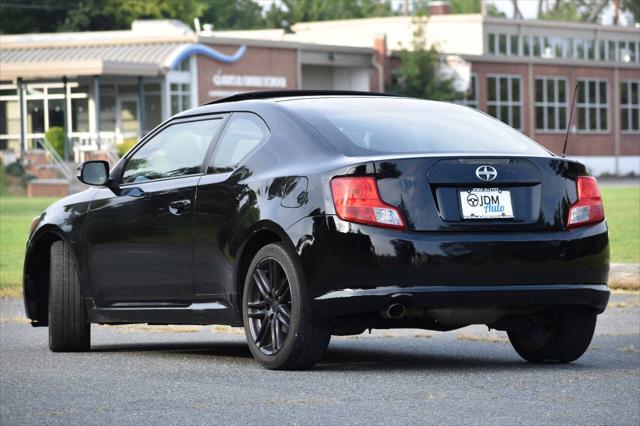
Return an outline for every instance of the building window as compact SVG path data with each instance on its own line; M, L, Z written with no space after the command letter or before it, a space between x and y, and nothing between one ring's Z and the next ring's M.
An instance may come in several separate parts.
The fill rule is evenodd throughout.
M478 95L477 76L475 73L471 73L470 79L469 88L462 99L455 101L455 103L472 107L478 109Z
M585 46L586 56L588 56L584 59L590 60L594 60L595 58L595 44L594 40L585 40Z
M618 41L618 61L626 63L633 63L638 62L638 53L637 51L638 47L638 43L631 41Z
M190 85L188 84L171 83L170 86L171 112L172 116L187 109L190 108Z
M510 39L509 44L509 54L512 56L517 56L519 55L518 42L518 36L516 35L510 35L509 38Z
M618 41L612 40L601 40L599 46L599 60L613 62L636 63L640 62L640 43L633 41L626 41L622 40Z
M564 131L566 128L567 100L566 79L562 78L544 77L535 79L535 107L536 129L542 131Z
M578 100L577 104L578 116L578 130L588 132L604 132L608 131L608 113L607 84L606 80L596 79L578 79Z
M515 56L519 55L518 39L518 35L501 34L489 33L488 42L489 45L488 48L490 54L502 56Z
M498 45L497 54L500 55L507 55L507 51L508 49L507 45L508 41L507 36L506 34L499 34L498 37Z
M549 58L561 58L565 57L565 53L563 43L566 42L566 39L559 37L554 37L546 38L545 36L545 52L544 57Z
M640 133L640 102L639 98L640 84L640 80L630 80L628 81L622 81L620 86L621 102L621 131L627 133Z
M20 130L20 115L17 100L0 100L0 136L18 135Z
M523 54L526 56L541 57L549 59L554 58L591 60L595 59L595 44L594 40L567 37L525 36L523 42Z
M494 117L519 130L522 128L522 121L521 117L522 109L521 84L521 76L514 76L501 75L497 76L488 76L488 113Z
M89 123L88 102L88 98L79 98L75 99L71 99L71 116L72 122L71 128L72 132L89 132Z
M146 134L162 122L162 91L160 83L150 83L144 85L144 93L145 97L144 104L144 133Z
M33 100L27 100L26 104L27 114L27 118L26 129L27 133L41 133L45 132L44 100L39 100L35 99Z
M64 99L51 99L47 101L48 113L48 127L65 127L65 103Z
M606 56L608 61L616 61L616 45L615 41L613 41L609 40L607 44L608 46L607 56Z

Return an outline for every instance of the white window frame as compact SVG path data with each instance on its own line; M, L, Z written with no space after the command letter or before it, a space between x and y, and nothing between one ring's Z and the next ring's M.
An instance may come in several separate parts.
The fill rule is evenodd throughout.
M64 88L64 83L60 82L35 82L26 81L23 102L19 107L21 108L26 121L27 105L27 101L32 100L40 100L43 102L44 126L44 132L29 132L25 124L25 138L29 140L36 138L44 138L46 133L50 129L49 116L49 100L65 100L65 93L49 93L49 89L59 89ZM89 93L75 93L71 91L82 84L77 81L68 81L66 87L66 121L67 137L73 137L79 135L83 135L89 132L77 132L72 129L72 99L89 99ZM16 95L10 95L0 96L0 100L13 101L20 102L20 98L16 84L2 84L0 88L4 90L16 90ZM0 134L0 140L7 140L20 139L20 133L13 134ZM29 94L26 88L30 88L43 92L40 94ZM89 109L88 114L90 128L93 117Z
M636 80L630 79L632 80L622 80L620 83L620 116L621 114L620 125L621 133L626 134L640 134L640 129L631 129L631 125L632 121L631 118L634 113L638 115L638 119L640 124L640 103L632 104L631 88L633 84L637 85L638 95L640 99L640 79ZM622 85L626 85L629 94L628 97L628 103L622 104ZM627 113L627 123L630 127L627 129L622 128L622 115Z
M544 111L542 127L537 121L537 114L534 113L534 117L536 118L535 127L536 132L555 133L564 133L566 130L568 103L569 96L568 81L566 77L550 76L535 76L534 93L532 94L534 101L534 112L538 107L542 107ZM549 128L547 111L549 107L554 108L554 120L556 124L556 128ZM537 85L537 80L543 80L543 94L542 101L537 101L537 93L535 93ZM564 80L565 94L565 102L559 101L559 82ZM550 83L554 85L554 93L556 99L552 100L548 99L547 85ZM565 109L564 120L565 126L559 127L560 119L560 107Z
M495 118L504 122L516 130L522 131L523 127L523 101L522 76L517 74L489 74L487 77L487 87L489 79L494 78L496 79L496 88L495 92L496 96L496 100L490 100L488 89L487 92L487 111L490 106L495 106L497 116ZM501 100L500 85L500 79L504 78L508 79L507 87L508 93L506 101ZM520 101L513 101L512 82L513 79L518 79L520 90ZM513 127L513 108L517 106L520 112L519 116L520 128ZM500 116L500 110L502 106L508 106L508 121L504 121Z
M617 51L616 58L618 62L621 62L627 64L636 63L640 62L639 51L638 51L640 43L630 40L619 40L615 43ZM628 62L624 60L624 55L625 51L629 53L631 57ZM620 44L623 44L623 48L620 50Z
M609 133L610 129L609 104L610 92L608 88L609 84L608 80L605 78L577 78L578 83L584 83L585 92L584 97L585 102L581 103L578 98L576 101L576 107L577 119L579 119L579 114L580 108L586 108L585 118L586 120L586 124L585 129L580 129L578 122L577 127L577 133L597 133L604 134ZM593 105L589 101L589 93L588 88L590 82L596 82L596 101ZM601 103L600 100L601 94L599 89L601 81L605 83L605 89L607 92L607 103ZM600 113L601 109L605 109L607 129L600 129ZM596 110L596 119L597 125L595 128L591 126L589 110L595 108Z
M487 41L488 49L490 55L499 56L521 56L520 41L521 37L517 34L505 32L489 32L487 37ZM506 50L505 54L499 51L500 41L500 36L504 36L506 40L505 44ZM512 47L511 38L516 36L515 47L516 53L512 55ZM493 35L494 41L493 45L491 45L491 35Z

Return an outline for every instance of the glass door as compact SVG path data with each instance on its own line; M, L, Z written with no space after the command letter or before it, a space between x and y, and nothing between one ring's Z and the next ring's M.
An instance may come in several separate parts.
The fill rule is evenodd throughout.
M138 139L140 136L140 126L138 114L138 98L119 98L117 101L117 129L122 140L131 139Z

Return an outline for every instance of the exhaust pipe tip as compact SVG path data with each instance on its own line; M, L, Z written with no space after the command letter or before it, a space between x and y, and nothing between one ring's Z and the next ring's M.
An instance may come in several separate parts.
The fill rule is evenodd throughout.
M403 304L395 303L388 306L385 312L387 318L395 319L399 319L405 316L406 310L405 306Z

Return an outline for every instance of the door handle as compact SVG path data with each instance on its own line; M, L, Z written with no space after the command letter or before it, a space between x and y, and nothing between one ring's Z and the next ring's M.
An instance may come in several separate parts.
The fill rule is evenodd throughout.
M177 201L174 201L169 204L169 210L171 214L176 215L180 215L184 213L187 208L191 205L191 201L189 200L181 200Z

